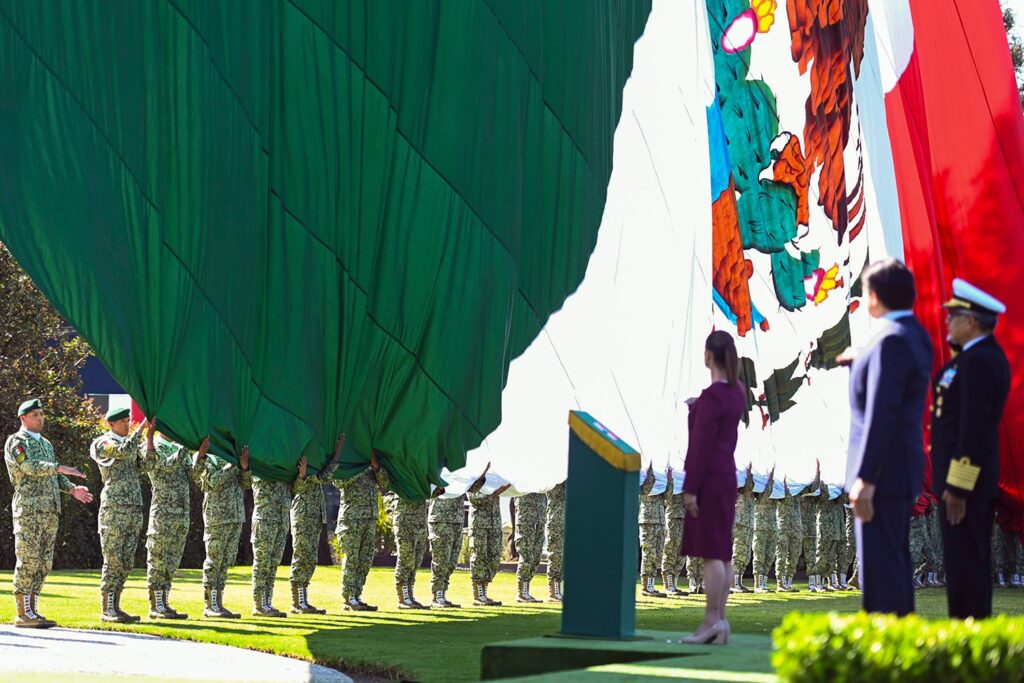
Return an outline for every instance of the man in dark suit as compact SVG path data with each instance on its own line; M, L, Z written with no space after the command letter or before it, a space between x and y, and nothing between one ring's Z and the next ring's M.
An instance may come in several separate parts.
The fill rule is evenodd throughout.
M891 259L871 264L861 279L870 315L885 320L884 326L852 363L850 391L851 425L847 471L847 488L856 518L856 532L864 610L871 612L885 612L906 615L914 610L913 570L908 546L912 505L923 488L924 460L923 420L932 360L932 345L925 330L912 314L916 291L912 273L901 263Z
M991 534L999 488L999 426L1010 386L1010 369L1005 355L993 335L998 316L1006 311L1005 305L981 290L958 278L953 285L953 298L945 304L949 343L957 352L938 372L934 381L931 426L932 489L941 500L939 511L947 578L947 599L950 618L985 618L991 615L992 590L991 571Z

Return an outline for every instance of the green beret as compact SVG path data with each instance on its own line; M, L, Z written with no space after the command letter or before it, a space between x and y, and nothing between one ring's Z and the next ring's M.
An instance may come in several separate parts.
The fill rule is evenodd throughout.
M130 417L131 413L130 408L110 408L106 414L106 421L109 423Z
M18 413L19 418L35 410L42 410L42 405L39 399L31 399L22 403L19 408Z

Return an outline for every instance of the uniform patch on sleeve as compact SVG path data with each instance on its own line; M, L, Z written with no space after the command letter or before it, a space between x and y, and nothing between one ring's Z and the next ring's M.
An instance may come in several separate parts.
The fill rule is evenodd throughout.
M27 455L25 451L24 447L19 444L15 446L13 450L14 452L16 462L20 464L24 462L27 458Z

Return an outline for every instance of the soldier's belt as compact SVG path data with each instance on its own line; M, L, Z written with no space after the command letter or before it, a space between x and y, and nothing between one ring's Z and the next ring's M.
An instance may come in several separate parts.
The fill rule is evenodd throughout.
M965 456L958 460L951 460L946 482L949 485L968 491L973 491L982 467L972 464L968 456Z

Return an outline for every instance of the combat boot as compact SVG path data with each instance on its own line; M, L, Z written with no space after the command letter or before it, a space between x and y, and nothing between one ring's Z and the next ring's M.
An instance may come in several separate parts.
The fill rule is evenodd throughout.
M254 595L254 606L252 612L253 616L260 616L276 618L286 617L288 615L273 607L269 593L257 592Z
M921 578L920 574L915 574L913 578L913 587L916 589L921 589L925 587L924 583Z
M791 592L798 593L802 591L798 588L793 585L794 576L789 576L791 577L787 577L787 585Z
M939 587L940 585L937 579L935 572L929 572L926 577L925 582L928 587Z
M148 591L149 595L149 606L150 604L149 618L154 619L170 619L174 618L167 609L163 599L163 590L150 587Z
M295 583L291 583L292 599L292 605L291 612L297 614L326 614L326 610L317 608L308 603L307 595L308 587Z
M729 591L732 593L750 593L753 591L742 584L742 577L737 573L734 577L734 584Z
M776 592L782 593L787 592L791 592L787 586L785 578L777 576L776 584Z
M413 599L409 584L401 584L396 584L396 590L398 598L398 609L418 609L417 604Z
M461 605L449 601L446 597L446 590L441 590L436 592L430 607L443 608L461 608Z
M561 580L550 578L548 581L549 594L548 599L549 602L562 602L562 597Z
M770 588L768 584L768 577L765 575L758 575L756 578L756 582L754 592L757 593L769 593L773 592Z
M496 601L490 598L487 594L487 589L488 583L482 582L474 582L474 604L481 606L499 606L503 605L500 601Z
M30 593L31 601L31 610L39 620L40 619L45 625L39 628L50 628L56 626L56 622L48 619L39 612L38 605L39 594L38 591Z
M14 623L15 627L28 628L36 628L40 629L52 627L54 623L48 622L35 613L32 607L32 601L31 594L27 593L16 593L15 597L17 614Z
M346 611L376 611L376 607L371 607L360 601L357 597L353 596L344 600L343 605L343 609Z
M688 592L679 588L676 575L671 572L663 574L663 579L665 587L665 592L671 595L679 596L683 597L688 595Z
M656 589L655 582L655 577L652 575L642 577L642 594L649 597L666 598L667 594Z
M114 609L125 621L121 623L135 623L140 621L141 617L137 615L132 615L122 610L120 603L123 590L123 588L115 591L114 594Z
M821 587L824 592L837 592L837 587L838 580L834 573L831 577L826 575L826 576L821 577L822 582Z
M522 603L539 603L540 601L532 596L529 591L530 581L518 581L518 591L516 601Z
M1001 588L1006 588L1007 586L1004 572L997 572L997 579L996 584Z
M814 593L822 592L819 584L819 579L818 575L809 575L809 592Z
M179 612L172 607L169 602L170 592L170 587L163 589L163 596L164 606L173 619L187 619L189 614L185 613Z
M1011 578L1011 587L1016 588L1022 588L1022 580L1020 574L1013 574Z
M847 591L851 589L847 581L847 574L839 574L839 584L838 588L842 591Z
M239 619L241 615L228 610L222 605L223 591L222 589L208 587L204 589L206 606L202 616L207 617L231 619Z
M112 592L103 592L101 595L101 621L113 623L129 623L128 615L122 615L116 607L116 593Z

